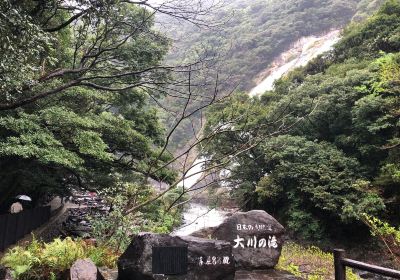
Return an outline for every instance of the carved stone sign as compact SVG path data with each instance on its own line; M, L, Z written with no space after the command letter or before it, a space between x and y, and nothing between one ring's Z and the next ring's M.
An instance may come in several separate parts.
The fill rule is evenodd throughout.
M119 259L118 264L119 280L153 280L151 279L163 280L233 280L235 273L235 262L232 253L232 247L230 243L226 241L213 240L191 237L184 237L172 236L165 234L142 233L134 237L128 248ZM184 269L185 260L187 261L186 265L186 269ZM187 248L186 255L183 248Z
M248 269L258 269L273 268L278 262L283 242L282 237L284 233L284 229L282 225L277 222L274 218L264 211L260 210L255 210L247 212L239 212L226 219L223 223L214 230L212 234L212 238L231 241L232 251L236 262L237 268Z

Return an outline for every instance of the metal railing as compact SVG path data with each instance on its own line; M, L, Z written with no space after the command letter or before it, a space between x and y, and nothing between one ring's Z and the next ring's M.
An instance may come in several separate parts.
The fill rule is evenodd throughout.
M369 264L346 258L345 257L345 251L341 249L334 249L334 258L335 276L335 280L346 280L346 267L356 268L357 269L385 276L391 277L396 279L400 279L400 271L395 270Z
M0 251L2 251L18 241L20 239L26 234L39 227L45 223L50 219L50 206L45 206L47 207L42 207L25 210L15 214L8 214L0 215Z

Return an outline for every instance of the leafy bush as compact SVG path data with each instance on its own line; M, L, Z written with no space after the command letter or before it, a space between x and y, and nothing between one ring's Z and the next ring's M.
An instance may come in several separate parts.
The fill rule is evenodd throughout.
M384 208L382 200L374 193L368 190L367 186L358 187L360 168L356 160L346 156L330 143L309 141L303 137L286 135L276 137L265 143L264 148L266 166L270 167L269 173L259 181L256 191L261 204L268 199L270 212L279 208L284 212L283 221L285 221L291 230L306 238L313 238L322 239L325 234L332 231L331 227L333 223L346 225L354 221L361 211L376 213Z
M34 237L33 240L27 247L17 246L9 250L2 259L1 263L6 266L11 268L13 277L17 279L27 279L31 280L38 279L55 279L70 268L77 259L82 259L89 258L98 266L115 267L118 254L114 251L107 247L101 246L97 247L87 243L83 240L74 240L68 237L65 240L57 239L50 243L39 242Z
M334 263L333 254L325 252L314 246L308 247L304 247L294 243L286 243L282 249L282 253L277 266L277 269L287 271L301 278L312 280L323 280L334 279ZM346 272L347 279L352 280L360 279L357 275L352 272L351 269L347 269L347 274Z
M396 228L383 221L376 217L371 216L364 213L362 217L363 222L369 227L372 235L379 238L384 245L387 250L392 256L397 266L400 267L400 227Z
M179 202L186 197L180 197L177 189L172 190L162 198L154 202L149 204L139 211L128 213L127 215L126 210L135 204L139 204L145 201L154 195L154 190L149 186L144 186L131 183L126 183L117 187L105 189L101 193L112 207L112 211L106 215L99 217L97 216L92 218L91 223L93 227L92 236L101 244L114 248L118 251L124 251L131 241L131 236L141 231L146 231L158 233L168 233L180 222L182 207L176 207L168 210L169 206L176 201Z

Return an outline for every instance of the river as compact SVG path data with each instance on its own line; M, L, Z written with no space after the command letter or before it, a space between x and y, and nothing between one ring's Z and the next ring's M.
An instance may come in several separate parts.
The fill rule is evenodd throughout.
M272 64L255 79L257 86L252 89L249 93L250 96L257 96L268 90L272 90L275 81L283 76L294 68L306 65L310 60L323 53L330 50L333 46L340 38L340 30L334 30L319 36L312 36L304 37L294 43L291 49L282 53L279 57L274 60ZM190 202L185 208L183 215L183 225L172 233L181 236L187 235L204 228L217 226L222 223L230 211L224 211L220 209L213 209L204 204L197 202ZM203 175L201 171L203 158L199 158L193 164L191 169L187 172L186 177L179 185L189 189L197 183L201 179Z

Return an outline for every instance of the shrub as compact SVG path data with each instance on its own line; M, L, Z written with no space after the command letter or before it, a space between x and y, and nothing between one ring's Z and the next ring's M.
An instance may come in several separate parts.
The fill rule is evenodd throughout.
M388 253L392 256L396 266L398 269L400 266L400 227L396 228L383 221L376 217L371 216L364 213L362 216L362 220L370 229L372 235L379 238L384 245Z
M69 237L63 240L57 239L50 243L39 242L34 237L32 242L27 247L17 246L9 250L2 259L1 263L6 266L11 268L13 277L16 279L26 280L25 279L33 280L38 279L55 279L60 276L63 272L67 271L77 259L89 258L98 266L115 267L118 254L109 248L104 246L95 246L87 243L80 239L74 240Z
M99 244L114 248L118 251L124 251L131 242L132 236L142 231L147 231L157 233L167 233L171 232L173 228L181 222L181 216L182 206L169 209L169 206L175 202L177 204L186 199L186 196L182 196L179 189L175 188L158 200L149 204L139 211L137 211L127 214L125 210L133 206L132 202L139 204L144 202L155 194L153 189L149 186L145 187L133 183L131 184L124 184L116 188L103 189L102 195L112 207L112 211L104 215L91 217L92 230L91 236L97 240Z

